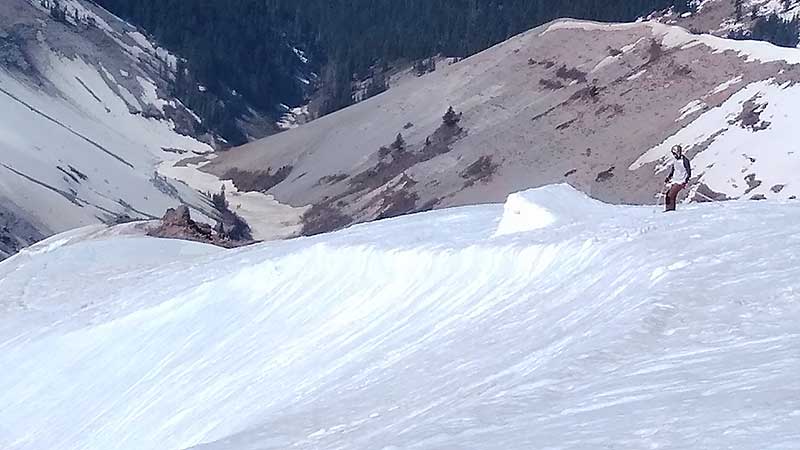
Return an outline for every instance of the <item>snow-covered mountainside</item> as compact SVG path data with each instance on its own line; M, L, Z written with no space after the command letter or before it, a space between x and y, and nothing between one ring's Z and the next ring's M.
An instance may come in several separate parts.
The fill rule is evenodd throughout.
M434 208L501 200L512 191L564 181L606 202L655 203L662 188L664 162L671 144L682 143L694 160L695 174L687 197L692 200L731 198L788 198L800 194L800 163L792 138L800 75L800 50L780 48L764 42L730 40L689 33L685 29L656 22L611 25L563 19L530 31L479 54L403 84L369 100L281 134L232 150L206 168L217 175L231 179L241 189L267 190L283 203L313 206L305 216L305 232L311 233L333 229L348 223ZM444 126L442 116L450 105L462 116L456 125ZM264 183L251 182L260 176Z
M99 222L111 223L123 218L159 218L167 208L182 203L190 204L200 219L213 223L220 217L206 194L219 192L223 183L205 174L203 186L190 186L160 172L160 168L170 169L178 161L211 153L218 142L206 132L195 114L170 95L170 81L176 67L176 57L157 47L136 29L87 1L5 0L0 5L0 259L41 238L61 231ZM270 200L257 194L250 196L240 215L263 210ZM227 192L231 204L237 204L235 190L229 184Z
M332 234L227 250L186 242L99 235L95 229L57 236L0 263L0 447L7 450L108 449L447 449L731 448L756 450L793 448L800 439L800 306L798 302L800 241L794 229L800 210L794 201L728 202L689 205L666 215L653 206L606 206L562 184L513 195L506 204L446 209L357 226Z

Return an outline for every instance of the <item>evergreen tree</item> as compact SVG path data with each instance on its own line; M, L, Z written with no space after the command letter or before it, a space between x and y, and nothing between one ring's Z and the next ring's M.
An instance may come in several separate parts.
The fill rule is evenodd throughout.
M236 129L234 116L251 105L263 111L277 111L274 107L282 103L291 107L304 103L317 88L321 88L324 101L319 113L325 114L353 103L354 80L361 81L373 77L368 94L380 92L385 85L376 74L376 65L386 67L386 61L428 61L426 71L433 68L433 56L466 57L528 29L559 17L613 21L629 21L653 11L672 7L681 12L691 9L689 0L353 0L342 2L327 0L158 0L95 0L99 4L144 29L163 46L186 59L184 75L175 81L179 98L196 111L213 130ZM234 144L245 137L230 131L225 137ZM197 92L197 83L205 86L208 92Z
M452 106L450 106L447 111L443 117L443 123L448 126L456 126L461 119L461 113L456 114Z
M393 150L404 150L406 146L406 143L402 135L402 133L398 133L395 140L391 146Z
M800 41L800 23L797 18L790 20L785 20L773 13L768 16L757 19L754 23L751 29L751 36L755 39L768 41L776 45L787 47L796 47Z

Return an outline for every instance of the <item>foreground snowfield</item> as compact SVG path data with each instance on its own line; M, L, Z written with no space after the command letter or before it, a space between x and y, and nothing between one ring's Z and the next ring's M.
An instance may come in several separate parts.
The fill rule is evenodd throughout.
M190 243L118 236L79 241L53 238L0 264L0 448L7 449L372 449L496 449L700 448L783 449L800 446L800 266L799 203L771 201L690 205L669 216L651 207L608 206L596 203L565 186L551 186L519 195L508 204L467 207L421 214L351 228L338 233L227 251Z

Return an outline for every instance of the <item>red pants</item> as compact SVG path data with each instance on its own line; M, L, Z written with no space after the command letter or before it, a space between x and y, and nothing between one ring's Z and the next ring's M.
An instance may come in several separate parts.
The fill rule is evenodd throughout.
M666 194L666 211L675 211L676 207L677 198L680 191L686 186L683 184L672 184L669 188Z

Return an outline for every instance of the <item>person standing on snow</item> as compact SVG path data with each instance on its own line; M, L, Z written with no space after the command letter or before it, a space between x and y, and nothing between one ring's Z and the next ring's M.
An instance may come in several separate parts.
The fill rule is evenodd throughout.
M683 153L683 149L679 144L672 147L672 152L674 159L670 166L670 170L665 182L667 186L666 197L666 211L675 211L676 207L677 198L680 191L685 188L691 176L691 166L688 158Z

